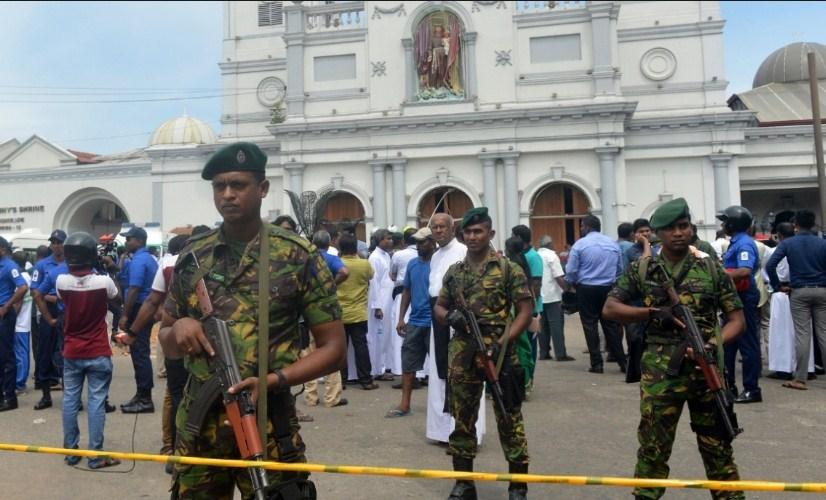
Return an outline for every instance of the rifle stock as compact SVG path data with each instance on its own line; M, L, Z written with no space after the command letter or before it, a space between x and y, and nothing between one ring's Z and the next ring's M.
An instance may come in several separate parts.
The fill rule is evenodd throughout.
M718 363L715 354L706 349L702 334L689 308L681 304L674 288L670 286L667 291L673 305L673 310L685 326L683 330L687 346L692 349L694 360L702 371L709 391L713 393L718 419L722 426L725 436L731 441L744 431L736 425L736 416L733 411L733 403L729 393L724 387L718 371L715 367Z
M226 322L212 315L213 309L202 278L195 286L201 312L205 315L202 319L203 328L209 342L215 350L215 356L209 358L210 369L220 382L223 403L242 459L247 460L263 461L264 455L256 418L256 409L249 390L244 390L237 393L230 393L228 389L242 381L239 368L233 350L229 332ZM257 467L248 468L256 500L266 500L269 485L265 469Z

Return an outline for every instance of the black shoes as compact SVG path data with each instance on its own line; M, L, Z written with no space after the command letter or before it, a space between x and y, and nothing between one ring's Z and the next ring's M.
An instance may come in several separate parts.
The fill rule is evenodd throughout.
M348 404L348 400L345 398L340 398L340 400L335 404L331 406L333 407L345 406Z
M52 400L49 398L41 398L38 402L34 407L34 410L41 410L52 407Z
M127 403L121 406L121 411L126 414L154 413L155 410L153 402L150 398L139 398L133 403Z
M746 404L749 403L757 403L762 402L762 396L761 392L750 391L746 390L736 397L734 401L736 403Z
M116 411L116 407L108 402L108 400L106 400L104 405L105 413L111 413Z
M777 372L772 372L767 375L767 378L775 379L780 380L793 380L794 376L791 373L779 371L775 371Z
M604 370L602 366L597 366L595 367L590 367L588 370L589 373L595 373L600 374L604 373Z
M18 408L18 402L16 398L11 398L9 399L5 399L0 402L0 412L6 411L13 410Z
M508 500L527 500L527 483L511 482L508 489ZM515 463L509 462L509 473L514 474L528 474L528 464Z
M571 361L575 361L575 358L565 355L567 356L562 357L558 357L557 356L556 361L560 362Z
M477 500L477 494L474 483L469 481L457 481L450 493L448 500Z

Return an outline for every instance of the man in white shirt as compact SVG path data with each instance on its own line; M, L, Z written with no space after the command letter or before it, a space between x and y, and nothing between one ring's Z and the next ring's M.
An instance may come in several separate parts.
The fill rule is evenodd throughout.
M403 289L404 280L407 268L409 262L417 257L416 241L412 239L412 235L416 233L417 229L408 227L403 232L400 249L395 251L392 256L389 274L390 279L394 282L393 292L392 325L397 325L399 321L399 314ZM401 371L393 371L394 374L401 375L402 364L401 363L401 350L403 341L403 337L396 335L393 340L393 354L394 358L393 367Z
M378 229L375 234L378 245L370 255L368 260L374 272L373 277L370 282L368 292L368 345L371 360L372 374L376 380L384 380L393 381L393 374L385 374L385 368L395 372L393 365L394 359L392 350L395 333L391 323L393 302L392 295L394 284L389 275L391 260L390 251L393 247L393 241L392 234L386 229Z
M567 285L564 279L565 274L558 256L554 250L552 238L547 234L540 238L538 253L543 263L543 272L541 293L543 302L542 327L539 337L539 343L540 347L539 360L553 359L550 353L552 341L555 355L557 361L573 361L573 357L567 355L564 334L564 317L561 306L563 290Z
M447 443L455 424L449 413L445 412L445 393L448 361L447 348L451 333L449 327L444 327L436 322L434 317L429 352L428 401L426 425L426 437L432 440ZM450 266L465 259L468 247L454 238L453 218L449 214L437 213L431 219L429 226L433 236L439 246L431 258L429 281L429 292L432 308L435 304L441 290L444 276ZM481 403L476 428L478 441L480 444L485 430L485 405Z
M32 304L33 300L31 294L25 294L17 315L15 329L14 352L17 361L16 382L16 391L23 393L26 391L26 382L29 374L30 358L30 338L32 315ZM31 266L26 259L26 254L22 251L16 251L12 256L12 260L16 263L21 270L21 275L26 282L26 286L31 286L31 278L26 269Z

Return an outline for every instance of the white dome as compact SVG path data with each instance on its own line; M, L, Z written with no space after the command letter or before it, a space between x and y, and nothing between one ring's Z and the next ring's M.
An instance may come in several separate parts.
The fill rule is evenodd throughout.
M817 70L817 80L826 79L826 46L816 43L808 43L799 42L790 44L775 51L766 58L759 68L753 80L753 89L771 83L789 83L801 81L808 81L809 77L807 53L811 51L816 54Z
M211 144L216 142L216 136L209 126L201 120L184 115L165 122L159 127L153 133L149 142L149 147L165 145Z

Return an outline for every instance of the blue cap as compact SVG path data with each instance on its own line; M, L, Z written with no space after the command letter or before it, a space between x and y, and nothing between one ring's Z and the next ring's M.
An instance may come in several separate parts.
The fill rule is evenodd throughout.
M127 231L119 234L127 238L136 238L145 241L147 240L147 234L145 230L136 226L134 226Z
M63 244L67 238L67 233L60 229L56 229L50 234L49 241L52 242L56 241Z

